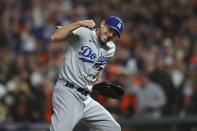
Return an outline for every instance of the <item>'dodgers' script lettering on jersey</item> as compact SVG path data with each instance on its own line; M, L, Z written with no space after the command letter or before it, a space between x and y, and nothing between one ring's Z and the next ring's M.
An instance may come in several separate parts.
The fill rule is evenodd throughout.
M94 63L97 57L96 55L89 46L83 46L82 45L81 50L79 53L80 56L83 56L79 58L82 62L93 63ZM98 57L98 61L94 64L94 67L98 68L102 65L107 64L108 61L110 57L102 56L102 55Z

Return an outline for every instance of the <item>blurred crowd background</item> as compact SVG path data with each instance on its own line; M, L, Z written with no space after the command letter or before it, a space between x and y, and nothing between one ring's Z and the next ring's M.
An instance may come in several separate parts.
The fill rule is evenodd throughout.
M88 19L93 19L98 29L101 20L113 15L121 17L125 23L125 29L120 38L115 41L117 49L114 57L102 74L103 80L119 83L125 89L126 95L120 100L109 99L99 96L92 96L97 100L112 113L115 118L125 117L129 118L133 117L159 118L167 116L174 116L181 117L197 115L197 0L1 0L0 3L0 123L22 122L27 121L31 122L40 121L50 122L50 118L52 111L51 101L52 89L58 77L59 67L63 53L66 48L66 44L62 42L56 43L51 43L50 38L57 25L65 25L79 20Z

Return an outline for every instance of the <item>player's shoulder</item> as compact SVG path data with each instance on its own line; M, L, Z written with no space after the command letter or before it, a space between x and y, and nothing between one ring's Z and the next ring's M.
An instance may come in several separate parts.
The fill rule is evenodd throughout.
M115 45L113 41L110 41L106 43L107 47L110 49L115 49L116 48Z
M90 32L92 31L88 28L84 27L80 27L76 29L73 31L86 32Z
M114 43L115 42L110 41L106 43L107 49L108 54L111 56L113 56L115 52L116 47Z
M107 48L108 52L115 52L116 47L114 43L115 42L110 41L106 43Z
M91 30L87 28L83 27L80 27L76 29L73 31L73 34L78 35L80 38L85 39L90 36L91 32Z

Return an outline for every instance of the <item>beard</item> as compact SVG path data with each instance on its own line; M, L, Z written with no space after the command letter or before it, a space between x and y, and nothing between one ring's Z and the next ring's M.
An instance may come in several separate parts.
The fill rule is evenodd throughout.
M103 41L102 36L103 36L100 30L101 29L99 29L96 34L97 34L98 39L102 45L106 43L107 42Z

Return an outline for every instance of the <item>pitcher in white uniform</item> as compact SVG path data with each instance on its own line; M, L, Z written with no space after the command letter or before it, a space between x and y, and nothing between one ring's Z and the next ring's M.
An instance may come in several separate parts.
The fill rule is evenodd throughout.
M69 45L64 55L61 66L58 80L54 88L53 93L52 101L53 109L53 113L51 122L50 131L72 131L75 126L80 120L89 126L92 130L97 131L120 131L121 129L120 125L118 124L107 110L97 102L88 95L92 90L92 85L97 81L101 79L99 74L105 67L110 58L114 55L115 49L115 44L111 41L116 37L120 37L120 33L123 31L124 27L123 21L118 17L114 16L110 16L110 17L102 21L99 29L93 30L95 24L93 20L88 20L78 21L68 25L62 26L58 29L55 32L51 37L51 41L54 42L66 40Z

